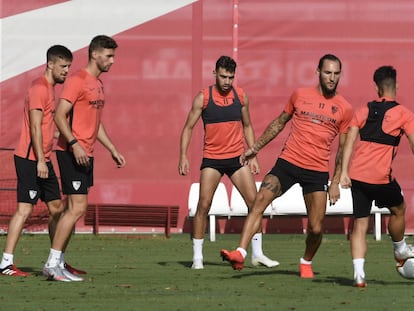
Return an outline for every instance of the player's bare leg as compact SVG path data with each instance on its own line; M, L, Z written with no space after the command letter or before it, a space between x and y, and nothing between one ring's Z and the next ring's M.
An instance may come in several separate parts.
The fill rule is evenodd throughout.
M263 212L270 203L278 196L280 196L280 184L278 178L272 175L267 175L264 179L258 193L257 193L253 206L245 220L237 250L231 251L223 249L221 251L221 255L223 259L229 261L232 265L234 269L241 270L244 264L244 259L247 255L247 248L255 233L261 228Z
M310 193L304 195L305 203L307 210L308 219L308 223L306 243L305 251L303 256L300 260L300 273L302 278L313 278L314 274L311 265L313 258L320 246L322 239L323 222L324 220L326 210L327 196L326 192L322 191L318 191Z
M193 242L193 260L192 269L203 269L203 255L202 251L203 247L204 237L206 230L208 213L210 209L213 197L216 189L219 183L221 178L221 174L217 170L210 168L205 168L201 171L200 180L200 185L199 200L197 206L197 210L193 220L193 234L192 238Z
M366 287L364 266L366 253L367 249L366 236L369 224L369 217L363 217L361 218L355 218L351 238L351 251L353 263L354 271L354 286L359 287Z

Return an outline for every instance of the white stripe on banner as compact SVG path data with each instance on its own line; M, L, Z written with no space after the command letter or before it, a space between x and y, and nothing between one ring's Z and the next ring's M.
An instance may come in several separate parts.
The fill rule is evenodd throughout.
M195 0L74 0L7 17L0 20L1 47L0 52L0 82L4 81L43 64L46 49L53 44L63 44L74 52L88 45L92 37L98 34L105 34L111 36L139 25L148 21L166 14L197 1Z

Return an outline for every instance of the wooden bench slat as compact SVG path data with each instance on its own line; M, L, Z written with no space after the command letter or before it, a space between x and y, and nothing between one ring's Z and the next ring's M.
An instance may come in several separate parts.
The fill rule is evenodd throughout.
M165 227L165 233L167 237L170 237L170 230L172 226L176 227L178 222L179 206L153 205L137 205L115 204L89 204L87 208L84 220L85 225L93 225L94 234L98 234L100 225L136 226L155 227Z

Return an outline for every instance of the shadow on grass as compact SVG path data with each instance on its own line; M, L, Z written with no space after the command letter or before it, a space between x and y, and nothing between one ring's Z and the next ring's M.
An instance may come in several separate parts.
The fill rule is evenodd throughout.
M264 269L256 268L250 268L252 272L246 272L246 269L243 269L243 273L241 270L239 275L233 275L232 278L235 278L240 279L246 277L257 276L278 275L292 275L298 277L298 273L297 271L287 270L283 270L275 268L270 269L268 268L262 268Z
M384 280L372 279L366 278L367 286L368 288L370 284L371 285L379 285L388 286L399 285L397 286L403 285L407 285L412 286L412 281L404 279L401 279L401 281L388 281ZM338 284L342 286L352 286L353 284L353 279L341 277L327 277L325 278L313 280L313 282L318 283L334 283Z
M181 265L186 268L191 268L192 264L192 261L177 261L179 262L173 261L164 261L156 263L161 266L167 266L171 264L177 264ZM222 263L214 262L208 262L208 261L203 263L205 267L208 266L220 266L224 265Z

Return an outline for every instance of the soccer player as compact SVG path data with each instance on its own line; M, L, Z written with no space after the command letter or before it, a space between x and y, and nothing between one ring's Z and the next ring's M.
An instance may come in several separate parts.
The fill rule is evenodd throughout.
M378 96L377 99L357 109L351 123L343 151L342 170L340 180L342 188L351 188L353 203L353 210L354 224L351 239L351 248L354 270L354 287L366 287L364 266L366 251L367 253L366 234L368 230L370 211L374 199L378 207L387 207L391 213L388 228L394 248L394 254L396 262L403 262L406 258L414 257L414 250L411 245L407 245L404 237L405 227L405 202L399 185L392 173L392 163L396 155L401 136L405 134L410 142L412 151L414 152L414 114L396 101L397 86L396 71L392 66L382 66L375 71L373 78ZM353 148L356 141L355 151L351 159Z
M40 199L46 203L50 214L48 223L49 235L52 243L58 221L64 208L61 199L59 185L51 160L55 129L55 124L53 120L53 115L55 110L54 85L64 83L73 59L72 52L62 45L54 45L47 50L46 57L47 62L44 74L33 81L26 95L23 120L19 142L15 150L14 159L17 177L17 194L18 206L9 223L8 232L3 255L0 265L0 271L2 275L15 276L26 276L30 274L19 269L14 264L14 252L24 225L33 210L33 206Z
M51 279L62 281L81 281L82 278L75 280L67 278L58 264L60 255L67 239L71 235L73 227L86 210L88 203L88 192L93 183L93 153L96 140L100 142L110 153L118 167L124 167L126 163L125 158L118 151L110 139L101 120L101 116L105 103L104 88L99 76L104 72L108 72L114 62L115 52L118 45L113 38L103 35L98 35L91 40L89 47L89 58L87 66L68 78L65 84L56 110L55 121L60 133L57 146L57 158L61 175L63 193L67 195L68 207L58 224L48 259L42 272Z
M259 173L259 165L257 159L253 158L249 167L241 165L239 159L244 150L244 139L249 147L254 143L255 136L249 113L249 100L244 90L238 87L233 87L236 69L236 62L228 56L221 56L217 61L213 73L216 80L214 85L204 89L196 95L181 134L180 149L180 157L178 170L180 175L187 175L190 169L187 152L193 129L200 117L203 119L205 132L204 147L200 178L200 194L193 225L193 269L204 269L202 249L208 216L214 193L222 177L225 173L240 192L248 207L251 208L257 191L253 175ZM255 232L252 243L252 264L274 267L280 264L276 261L271 260L262 253L262 236L260 225Z
M280 196L297 182L302 186L308 218L308 224L305 253L300 260L300 277L305 278L313 278L312 260L322 242L323 224L326 208L328 191L330 204L334 204L339 198L340 160L348 126L352 116L352 109L349 103L336 91L341 75L341 60L332 54L327 54L320 59L317 70L319 78L319 83L316 87L300 88L294 91L281 114L270 123L262 135L240 158L241 163L247 163L267 144L277 136L284 128L288 121L293 119L289 136L274 167L265 176L255 200L253 207L245 221L241 235L239 247L235 251L221 250L222 259L229 261L234 269L242 270L247 253L246 249L252 236L257 230L262 220L262 215L266 207L276 198ZM333 140L339 133L339 145L336 156L335 170L331 183L328 189L329 169L328 164Z

